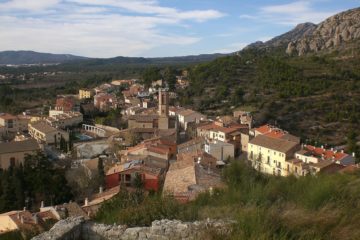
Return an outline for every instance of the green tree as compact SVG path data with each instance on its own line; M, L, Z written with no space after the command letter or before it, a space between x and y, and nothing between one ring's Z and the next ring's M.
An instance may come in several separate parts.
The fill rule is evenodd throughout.
M146 87L150 87L153 81L155 81L161 79L162 77L160 73L160 69L156 67L152 67L148 68L143 72L142 77L143 82Z
M350 130L350 131L347 136L347 149L350 154L355 153L356 158L356 162L359 163L360 161L360 150L358 145L357 144L357 136L354 130Z
M176 72L173 68L167 67L166 67L162 74L163 76L164 81L166 82L170 90L175 90L176 80Z
M144 185L144 182L142 178L142 175L138 173L137 172L134 179L133 186L137 189L142 189Z
M104 167L103 160L104 159L100 158L99 157L98 164L97 168L98 170L99 186L104 187L105 185L105 176Z
M243 87L237 87L232 94L231 101L233 105L238 105L242 103L243 101L243 97L245 93L244 92L242 88Z

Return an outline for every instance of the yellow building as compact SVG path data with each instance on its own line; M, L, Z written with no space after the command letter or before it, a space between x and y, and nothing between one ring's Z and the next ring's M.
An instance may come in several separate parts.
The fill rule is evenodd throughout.
M55 128L45 123L46 122L38 121L40 122L33 123L29 123L29 134L40 143L47 144L59 144L61 139L61 136L67 143L69 140L69 133Z
M0 132L7 133L13 133L25 131L27 130L27 126L30 120L30 117L19 115L20 116L16 116L6 113L0 113L0 128L2 128L2 130L0 130Z
M79 92L79 99L89 99L93 97L93 95L94 95L92 90L88 89L80 89Z
M279 138L276 138L263 135L259 135L249 141L248 146L248 160L252 162L252 166L259 171L268 174L283 176L287 176L291 173L289 163L286 161L293 158L296 151L300 149L299 143Z

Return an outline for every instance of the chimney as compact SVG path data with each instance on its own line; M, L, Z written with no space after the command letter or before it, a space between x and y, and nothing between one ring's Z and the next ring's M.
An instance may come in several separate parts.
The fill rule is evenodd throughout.
M22 215L20 218L21 224L24 224L24 217Z
M99 188L99 192L100 194L103 193L103 187L101 185Z
M20 212L18 210L17 214L17 218L20 219Z
M324 149L324 147L325 146L321 145L321 148Z
M85 198L85 204L83 205L88 206L88 198Z
M35 224L38 224L39 222L38 215L36 214L38 213L34 214L33 219Z
M355 159L356 155L354 151L352 154L352 158L353 156Z
M26 207L25 208L24 206L23 211L26 211Z
M210 186L209 191L210 196L213 196L214 191L212 186L211 188Z
M344 153L344 150L342 148L341 153Z
M41 205L40 208L44 208L44 201L41 201Z

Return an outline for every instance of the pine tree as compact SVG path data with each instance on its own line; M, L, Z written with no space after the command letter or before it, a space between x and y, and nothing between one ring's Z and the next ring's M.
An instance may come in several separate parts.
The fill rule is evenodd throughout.
M22 209L25 205L24 183L24 181L23 168L21 164L20 166L15 168L14 171L13 178L12 180L15 191L14 193L16 198L15 205L17 209Z
M104 170L103 159L99 158L98 163L98 168L97 166L98 170L99 182L99 186L100 186L104 187L105 185L105 174Z

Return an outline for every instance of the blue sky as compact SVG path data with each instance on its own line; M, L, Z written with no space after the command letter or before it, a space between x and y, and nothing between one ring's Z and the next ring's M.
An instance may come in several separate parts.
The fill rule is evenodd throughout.
M30 50L55 53L67 53L91 57L138 56L150 57L167 56L178 56L217 52L226 53L239 50L248 44L259 40L264 41L290 30L299 23L308 22L318 23L328 17L341 11L360 6L360 0L216 0L63 0L0 0L0 50Z

